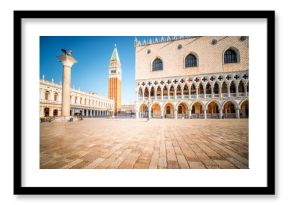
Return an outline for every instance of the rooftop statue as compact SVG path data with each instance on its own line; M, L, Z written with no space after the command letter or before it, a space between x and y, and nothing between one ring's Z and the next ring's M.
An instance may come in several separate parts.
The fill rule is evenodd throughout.
M72 50L62 49L61 50L65 55L72 56Z

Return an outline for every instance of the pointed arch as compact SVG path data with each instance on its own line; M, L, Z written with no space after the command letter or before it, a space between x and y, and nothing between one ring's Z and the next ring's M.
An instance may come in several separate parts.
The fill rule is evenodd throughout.
M249 104L248 99L245 99L242 101L241 102L239 106L240 110L240 118L248 118L249 116Z
M155 97L155 91L153 85L150 89L150 95L151 99Z
M145 87L144 92L144 97L147 98L149 97L149 91L148 87Z
M189 89L187 84L185 84L183 88L183 94L185 98L188 98L189 94Z
M233 80L230 84L230 92L231 94L235 94L236 92L236 87L234 82Z
M167 99L168 97L168 87L165 85L163 88L163 99Z
M203 111L205 107L203 103L202 102L198 100L198 101L193 102L191 106L191 117L194 118L203 118Z
M170 102L168 102L164 104L163 108L164 118L174 118L174 105Z
M195 55L191 53L187 55L185 59L185 68L193 67L197 67L198 65L198 60L196 56L197 55Z
M218 93L219 95L219 84L216 82L215 81L213 88L213 94L217 95Z
M188 113L188 104L185 102L181 102L176 105L177 113L177 117L180 118L187 118L189 116Z
M206 106L207 110L207 118L217 118L215 119L219 118L219 113L220 105L218 101L214 100L213 100L209 102L208 102Z
M234 47L231 47L227 49L224 53L224 64L226 64L239 63L240 61L240 56L239 51L238 49Z
M245 92L245 88L244 84L242 80L241 79L238 85L238 92L240 93L244 93Z
M236 102L235 101L227 100L229 101L225 101L223 104L222 109L223 117L226 118L236 118L236 108L238 108L238 106Z
M206 86L206 91L205 89L206 93L204 93L208 95L211 94L211 87L210 83L207 83Z
M180 85L181 84L177 85L176 92L177 97L180 98L181 98L181 93L182 95L181 90L181 86Z
M161 88L159 85L156 90L156 92L157 98L161 98L161 93L162 95Z
M228 93L228 87L225 81L224 83L223 81L222 86L222 93L224 94Z
M174 87L175 86L171 85L169 91L171 97L174 96Z
M162 71L163 69L163 60L162 62L161 58L157 57L157 59L156 57L152 63L152 71Z
M199 83L198 88L198 95L202 97L204 96L202 96L204 93L204 91L202 83Z
M148 106L145 104L143 103L139 105L139 117L142 118L147 118L148 116Z
M139 99L142 99L143 97L143 91L141 87L140 87L138 91L138 95Z
M196 88L194 84L195 83L192 83L190 91L192 97L194 97L196 94Z
M153 104L152 102L151 109L151 114L152 118L161 118L161 106L158 102L154 102Z

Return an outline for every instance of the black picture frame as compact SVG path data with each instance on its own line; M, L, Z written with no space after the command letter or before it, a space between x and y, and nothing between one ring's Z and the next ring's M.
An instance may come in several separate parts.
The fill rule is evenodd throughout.
M77 194L86 195L90 194L103 195L119 195L123 194L132 195L202 195L207 194L216 195L220 194L233 195L271 195L275 194L275 110L272 108L275 108L275 79L275 11L14 11L14 195L45 195L49 194L60 195L73 195ZM138 19L149 18L193 18L216 19L267 19L267 81L274 82L267 89L267 182L267 187L24 187L22 184L22 169L23 161L21 160L22 152L22 131L21 111L18 105L22 102L23 96L21 92L22 78L22 55L21 51L22 47L22 19L55 19L58 18L77 18L81 19L92 18L134 18Z

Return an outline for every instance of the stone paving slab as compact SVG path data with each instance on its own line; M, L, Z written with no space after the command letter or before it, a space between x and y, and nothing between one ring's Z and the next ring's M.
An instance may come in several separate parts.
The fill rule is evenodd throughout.
M218 120L210 119L206 120L202 119L177 119L153 119L149 122L145 119L109 119L92 118L79 121L67 123L40 123L40 168L43 169L206 169L248 169L248 119L228 119Z

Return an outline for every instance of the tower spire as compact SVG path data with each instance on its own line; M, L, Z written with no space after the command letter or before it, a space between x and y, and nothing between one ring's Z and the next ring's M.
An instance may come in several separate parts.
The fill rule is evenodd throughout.
M118 53L117 46L115 43L115 46L110 60L112 61L116 61L120 62L119 56Z

